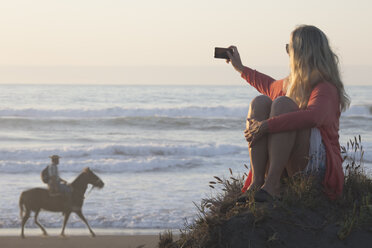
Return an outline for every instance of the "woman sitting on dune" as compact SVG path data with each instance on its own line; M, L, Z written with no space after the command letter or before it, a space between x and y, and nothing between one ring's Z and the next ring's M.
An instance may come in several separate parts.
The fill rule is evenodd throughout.
M321 178L325 193L330 199L334 199L341 195L344 179L338 134L340 113L350 105L350 101L345 91L339 73L337 56L332 52L325 34L318 27L303 25L294 30L286 47L290 62L290 75L285 79L277 80L247 67L242 64L237 48L231 45L232 53L228 53L230 59L228 60L247 82L263 94L254 98L250 104L245 135L248 142L251 165L251 169L242 191L257 189L255 196L255 201L268 201L280 195L280 180L284 170L290 177L299 172L312 173Z

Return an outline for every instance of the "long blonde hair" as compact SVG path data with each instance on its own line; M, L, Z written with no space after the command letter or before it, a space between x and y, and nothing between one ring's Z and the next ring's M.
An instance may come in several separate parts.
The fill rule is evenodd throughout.
M298 104L300 108L304 108L307 106L310 94L315 85L321 81L326 81L335 85L338 90L340 101L340 110L344 111L350 106L350 99L346 93L340 77L338 66L339 62L337 55L333 53L329 45L327 37L321 30L314 26L303 25L298 27L292 32L289 46L290 62L290 74L287 80L287 96L294 100Z

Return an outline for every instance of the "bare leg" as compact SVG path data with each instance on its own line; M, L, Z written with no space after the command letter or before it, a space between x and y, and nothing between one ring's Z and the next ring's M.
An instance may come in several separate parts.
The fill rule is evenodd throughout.
M265 183L262 188L272 195L279 195L280 191L280 178L285 167L290 177L296 172L302 170L306 167L309 145L309 138L310 130L300 130L298 131L292 131L270 134L269 137L268 147L269 159L269 168L267 177ZM294 111L298 109L297 105L288 97L279 97L272 103L270 117L275 116ZM295 149L295 144L299 145Z
M251 163L251 167L253 175L252 183L249 188L260 188L264 183L265 175L267 167L268 159L268 139L266 135L260 139L253 147L249 148L250 159ZM248 114L248 118L252 118L261 121L265 120L269 118L272 101L270 98L264 95L260 95L253 99L250 105ZM247 120L247 129L249 124Z
M27 221L30 216L30 210L28 209L26 209L26 212L23 218L22 217L22 222L21 237L24 238L25 238L24 233L24 227Z
M43 235L47 236L47 233L43 226L38 222L37 218L40 211L40 210L36 211L35 212L34 220L36 224L37 225L41 228L41 229L43 233Z
M297 173L297 172L302 171L305 169L309 160L309 153L310 139L311 129L301 129L303 130L298 130L296 133L296 138L294 146L288 165L286 166L286 170L288 174L290 177Z
M69 217L71 213L72 212L65 212L64 215L64 220L62 230L60 235L63 237L65 237L65 233L64 235L65 228Z
M76 211L76 213L82 220L86 225L88 228L93 238L94 236L95 238L95 234L90 227L87 221L83 215L81 209L80 211Z

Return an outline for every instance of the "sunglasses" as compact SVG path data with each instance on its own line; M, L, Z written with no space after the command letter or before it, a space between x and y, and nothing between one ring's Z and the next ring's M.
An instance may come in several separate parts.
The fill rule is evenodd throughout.
M287 54L289 54L289 44L286 44L285 47Z

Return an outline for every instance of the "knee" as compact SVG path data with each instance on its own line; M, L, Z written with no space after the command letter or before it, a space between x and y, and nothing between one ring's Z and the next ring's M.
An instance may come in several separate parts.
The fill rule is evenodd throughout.
M268 96L264 95L260 95L256 97L251 101L249 109L248 117L254 117L260 119L266 119L269 117L272 101Z
M271 105L270 116L275 116L286 113L291 112L298 110L298 106L297 105L293 100L288 97L284 96L279 96L281 97L276 98Z
M250 106L254 107L255 108L265 106L271 106L272 102L272 101L268 96L264 95L261 95L257 96L251 101Z

